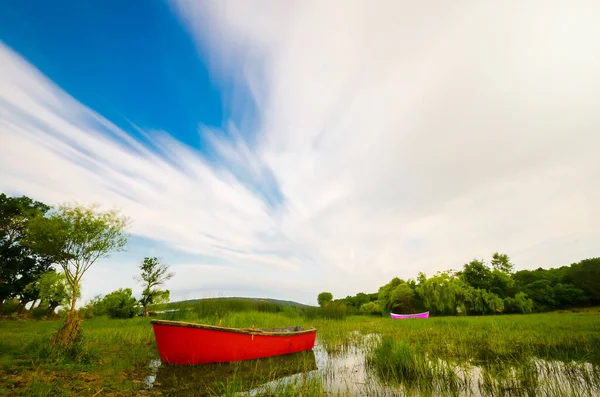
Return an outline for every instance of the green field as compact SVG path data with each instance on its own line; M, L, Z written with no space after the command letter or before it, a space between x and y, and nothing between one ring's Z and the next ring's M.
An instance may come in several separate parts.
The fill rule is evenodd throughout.
M76 395L91 396L172 395L233 395L271 382L264 391L263 395L392 395L399 390L409 393L454 395L600 395L600 310L596 308L578 312L570 311L541 314L473 317L435 317L425 320L394 320L373 316L350 316L334 319L335 315L290 307L272 312L253 309L238 311L222 306L221 312L206 307L192 308L163 318L170 318L235 327L272 327L292 325L318 328L317 345L312 353L241 363L184 367L162 365L156 370L150 365L158 356L149 318L122 319L93 318L83 322L84 343L68 353L57 354L49 349L46 342L61 321L0 321L0 395L47 396ZM156 378L150 390L145 381L150 374ZM356 368L347 371L348 362Z

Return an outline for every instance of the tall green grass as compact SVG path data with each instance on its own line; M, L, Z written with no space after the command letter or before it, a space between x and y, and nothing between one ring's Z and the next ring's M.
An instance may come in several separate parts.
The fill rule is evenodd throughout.
M324 307L319 307L295 305L287 305L259 299L231 298L213 298L211 299L205 299L189 302L184 302L162 305L159 309L175 309L179 311L170 315L169 318L175 319L182 318L192 318L205 319L214 316L218 318L233 313L249 312L270 313L281 313L288 317L303 317L309 319L323 318L340 320L346 318L347 316L356 313L353 309L341 304L331 304Z
M417 390L421 392L430 392L437 391L446 394L455 394L466 387L454 371L452 366L446 362L428 356L421 345L417 343L411 345L387 336L373 349L367 359L367 365L386 381L405 385L410 390Z
M582 390L590 395L600 394L600 315L596 310L577 313L432 318L425 320L394 320L369 316L357 316L347 313L338 316L320 308L289 307L284 305L274 311L272 301L263 305L223 301L201 303L202 307L182 306L178 312L159 316L162 318L235 327L265 328L298 325L317 328L317 344L328 353L329 360L344 360L349 352L358 349L365 353L364 362L357 363L386 384L399 385L414 394L460 394L475 386L484 395L526 395L544 390L556 391L555 395L576 395ZM83 321L84 345L80 351L63 357L50 354L45 350L47 340L60 325L60 321L0 321L0 395L93 395L102 389L102 394L135 394L144 388L143 379L151 373L149 363L159 357L149 318L121 320L95 318ZM263 375L248 379L238 364L225 366L225 373L217 372L212 381L203 389L210 395L234 395L247 387L258 387L266 382L273 390L271 395L321 395L332 385L323 371L313 376L305 376L303 371L315 373L307 367L297 375L295 385L273 382L281 378L278 370L299 364L272 361L261 370ZM196 382L162 365L157 374L158 384L150 392L159 391L176 395L194 387ZM557 377L563 379L560 387L550 380ZM170 374L173 381L170 387L164 380Z

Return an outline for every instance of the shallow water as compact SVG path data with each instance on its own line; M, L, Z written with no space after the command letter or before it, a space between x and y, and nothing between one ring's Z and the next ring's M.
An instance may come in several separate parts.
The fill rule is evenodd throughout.
M457 376L450 387L438 379L432 379L424 385L411 385L383 380L366 365L366 347L376 344L380 337L372 334L363 336L356 334L355 343L338 351L328 352L318 339L312 351L264 359L241 362L195 366L172 366L156 360L151 361L149 374L144 381L147 387L159 390L165 395L210 395L245 396L276 395L285 390L287 386L309 382L318 382L329 396L401 396L424 395L491 396L501 395L518 396L600 396L600 368L588 363L546 361L534 358L519 367L512 367L503 363L491 365L483 363L453 363L437 358L429 358L432 364L449 368Z

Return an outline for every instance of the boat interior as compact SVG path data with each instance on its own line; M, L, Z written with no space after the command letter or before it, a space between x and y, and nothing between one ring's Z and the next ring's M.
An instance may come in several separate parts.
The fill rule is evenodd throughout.
M253 329L256 331L263 332L277 333L286 332L296 332L304 330L305 329L301 326L290 326L292 327L274 328L257 328Z

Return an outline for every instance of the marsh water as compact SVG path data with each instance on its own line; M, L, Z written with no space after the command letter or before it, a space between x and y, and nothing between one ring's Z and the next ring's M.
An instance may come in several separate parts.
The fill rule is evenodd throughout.
M500 362L490 363L454 363L436 358L430 358L432 366L450 368L453 374L452 379L433 377L425 381L414 382L392 379L368 366L368 349L379 341L378 334L359 336L358 343L346 345L339 349L327 349L318 339L312 351L243 362L192 366L175 366L164 364L159 360L151 360L149 374L145 380L147 388L160 391L162 395L193 396L212 395L233 396L296 395L301 390L303 395L366 396L458 395L463 396L600 396L600 368L589 363L548 361L532 358L524 365L511 365Z

